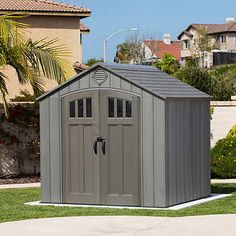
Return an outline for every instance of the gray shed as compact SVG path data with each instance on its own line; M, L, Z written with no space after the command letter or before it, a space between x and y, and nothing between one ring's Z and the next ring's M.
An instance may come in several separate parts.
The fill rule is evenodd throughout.
M41 164L42 202L55 203L99 204L110 205L123 205L153 207L165 207L205 197L210 194L210 166L209 162L210 138L210 96L168 75L153 67L147 66L108 64L99 63L39 98L40 108Z

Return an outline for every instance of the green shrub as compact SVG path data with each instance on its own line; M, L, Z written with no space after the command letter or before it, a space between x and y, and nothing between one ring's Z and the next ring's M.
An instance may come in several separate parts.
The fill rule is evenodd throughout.
M212 150L211 155L211 169L212 177L225 178L236 178L236 124L230 131L226 137L226 138L219 140L216 144Z
M229 137L236 138L236 125L234 125L229 132L227 136L227 137L231 138Z

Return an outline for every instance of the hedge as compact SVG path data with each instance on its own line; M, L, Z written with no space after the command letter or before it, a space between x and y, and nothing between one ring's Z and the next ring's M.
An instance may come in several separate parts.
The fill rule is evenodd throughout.
M236 178L236 125L234 125L225 138L218 141L212 150L211 155L211 169L212 177L221 178Z

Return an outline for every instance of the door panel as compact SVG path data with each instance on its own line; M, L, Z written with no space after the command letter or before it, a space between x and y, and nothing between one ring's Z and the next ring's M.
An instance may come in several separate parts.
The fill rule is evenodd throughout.
M63 202L70 203L91 203L96 204L100 203L99 172L99 157L93 153L93 144L99 132L98 127L98 94L97 90L92 92L83 92L63 98L62 103L62 114L65 114L62 118L62 128L63 158Z
M140 195L139 156L139 134L138 130L139 110L139 101L137 96L130 95L125 93L112 91L100 91L100 135L105 138L106 146L106 154L101 153L101 204L122 205L140 205ZM132 104L132 116L130 113L130 104ZM127 102L129 102L129 106L125 106Z
M76 94L70 95L62 99L62 128L63 160L63 202L68 203L100 204L117 205L131 205L136 206L140 205L140 198L139 137L139 97L125 93L108 90L96 90L98 91L79 92ZM97 139L97 155L94 150L94 143Z

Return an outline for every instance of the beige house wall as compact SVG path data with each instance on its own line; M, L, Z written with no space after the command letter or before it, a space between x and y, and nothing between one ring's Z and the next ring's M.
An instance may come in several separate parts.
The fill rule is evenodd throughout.
M232 126L236 124L236 101L212 101L210 105L214 107L214 112L212 116L211 125L211 134L212 132L211 147L215 145L218 140L224 138L232 127Z
M67 58L71 63L71 67L77 61L82 64L82 47L80 39L80 18L75 16L30 16L19 20L22 22L26 23L30 25L27 30L26 37L30 38L34 41L44 39L48 40L56 38L60 40L57 44L64 44L67 48L71 55ZM9 94L7 100L14 98L19 95L20 91L26 89L32 93L31 85L27 84L23 86L19 84L15 70L7 66L8 67L3 68L3 72L7 75L7 86ZM44 80L44 87L46 91L47 91L57 86L57 82L50 80Z
M212 44L215 44L217 49L227 52L236 52L236 43L235 39L236 37L236 33L218 33L220 34L212 35ZM194 28L190 28L188 32L194 36L191 37L184 33L181 38L180 40L182 41L185 40L189 40L190 42L190 50L188 49L183 49L182 47L181 53L181 57L183 60L188 57L191 57L191 47L193 46L195 38L196 38L196 31ZM213 64L213 54L210 52L206 54L205 63L204 61L204 66L211 67ZM226 35L226 43L221 43L218 41L217 43L216 39L221 35Z
M226 47L228 51L231 51L236 52L236 45L235 41L236 35L235 33L229 33L231 34L227 34L227 47Z

